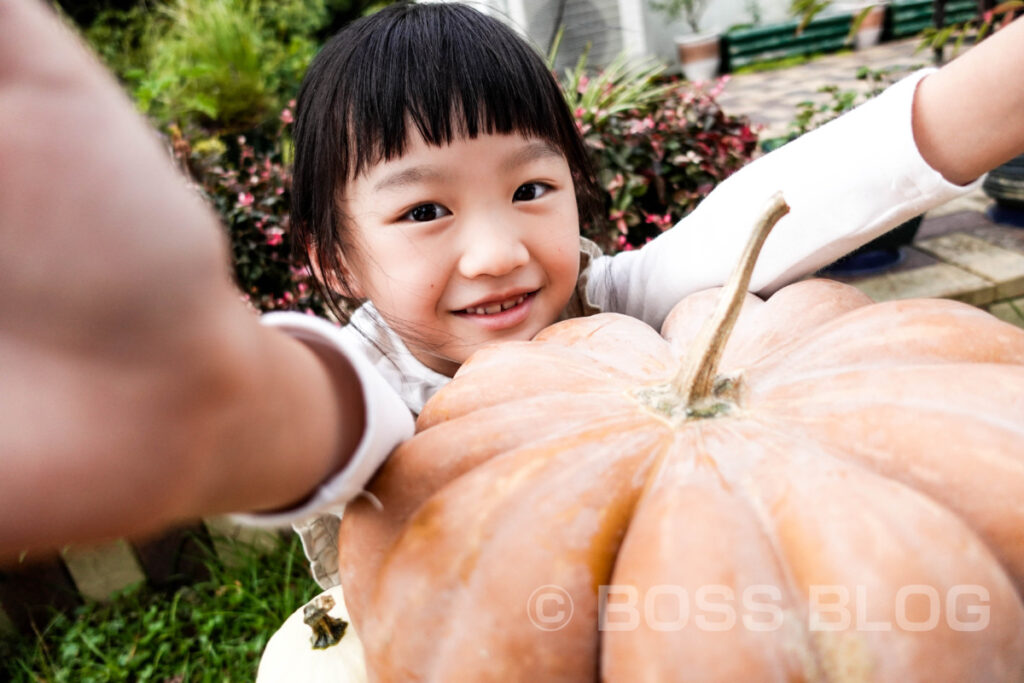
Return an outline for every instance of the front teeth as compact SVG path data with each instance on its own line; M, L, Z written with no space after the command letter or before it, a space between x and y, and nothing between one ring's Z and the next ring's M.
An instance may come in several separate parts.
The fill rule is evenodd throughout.
M482 315L490 315L495 314L503 310L507 310L522 303L525 299L527 295L522 295L516 298L510 299L503 302L489 305L485 307L466 308L466 312L471 314Z

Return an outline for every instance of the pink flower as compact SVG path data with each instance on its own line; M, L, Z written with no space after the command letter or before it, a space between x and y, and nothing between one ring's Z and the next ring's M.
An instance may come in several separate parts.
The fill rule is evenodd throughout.
M269 246L277 246L283 243L283 230L279 228L272 228L266 231L266 244Z
M644 213L644 215L646 222L657 227L661 232L672 226L673 222L671 214L667 213L663 215Z
M293 123L294 119L293 115L291 110L286 108L281 112L280 116L280 120L285 124L289 124Z
M246 207L251 206L254 202L254 196L250 193L243 192L238 194L238 202L240 206Z

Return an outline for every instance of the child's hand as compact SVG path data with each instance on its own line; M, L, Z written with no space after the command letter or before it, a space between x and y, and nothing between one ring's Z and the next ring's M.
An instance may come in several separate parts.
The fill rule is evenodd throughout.
M209 454L256 447L244 437L255 430L245 421L269 419L278 406L262 405L252 409L238 398L265 380L252 358L306 354L306 369L323 374L310 354L285 338L260 337L255 318L244 309L229 279L226 241L212 213L187 188L157 141L113 80L39 1L1 0L0 5L0 409L0 559L17 549L142 530L222 505L258 504L262 499L221 475ZM310 483L301 479L282 491L261 492L267 505L301 494ZM266 482L247 472L242 478L256 486ZM249 454L258 469L258 453Z

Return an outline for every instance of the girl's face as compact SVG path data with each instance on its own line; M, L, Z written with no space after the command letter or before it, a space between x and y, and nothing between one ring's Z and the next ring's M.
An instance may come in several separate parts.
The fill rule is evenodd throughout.
M519 135L481 135L474 139L463 138L443 147L428 146L416 133L402 158L379 163L348 184L344 203L356 249L344 261L353 295L369 298L393 329L401 335L416 358L429 367L450 377L479 346L501 340L527 340L556 320L574 290L579 268L579 230L575 190L568 164L562 154L548 142Z

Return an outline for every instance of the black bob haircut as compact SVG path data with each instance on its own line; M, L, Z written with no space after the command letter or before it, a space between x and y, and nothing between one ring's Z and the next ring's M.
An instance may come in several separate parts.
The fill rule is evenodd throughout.
M400 157L406 149L410 123L428 144L442 146L462 137L473 138L481 134L520 134L545 140L561 151L572 171L581 223L596 220L599 211L594 173L585 146L555 78L538 53L505 24L465 5L448 3L404 4L391 5L344 28L324 46L307 71L298 97L294 129L295 157L292 194L292 237L295 248L308 256L315 251L314 271L322 295L337 315L336 294L326 280L335 279L345 288L340 253L352 250L339 202L345 184L376 163Z

